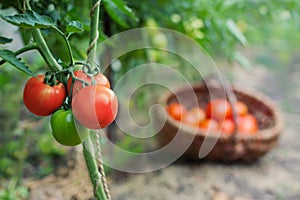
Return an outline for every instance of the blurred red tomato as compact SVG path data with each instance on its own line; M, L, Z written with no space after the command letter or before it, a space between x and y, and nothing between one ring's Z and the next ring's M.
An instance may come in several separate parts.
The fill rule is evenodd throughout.
M208 118L210 118L214 119L218 121L223 121L232 117L232 108L230 104L227 100L223 99L213 99L215 100L211 100L207 105L206 110L206 114Z
M230 119L227 119L225 120L221 123L219 124L219 128L223 134L233 134L235 130L235 125L234 121Z
M204 120L205 118L205 112L202 108L198 107L193 107L192 109L184 113L182 117L182 121L185 123L190 124L188 125L198 126L200 122Z
M209 119L207 118L205 119L199 123L199 128L203 129L209 132L217 132L218 130L218 128L219 126L217 121L213 119Z
M258 123L256 118L251 114L248 114L244 116L239 116L237 121L238 123L238 132L241 134L256 134L258 130Z
M181 104L177 102L172 102L174 103L169 104L167 108L168 113L172 116L170 117L172 117L177 120L182 120L182 118L185 112L186 112L186 108Z
M236 102L234 107L237 115L240 116L244 116L248 114L248 108L246 104L240 101L238 101Z

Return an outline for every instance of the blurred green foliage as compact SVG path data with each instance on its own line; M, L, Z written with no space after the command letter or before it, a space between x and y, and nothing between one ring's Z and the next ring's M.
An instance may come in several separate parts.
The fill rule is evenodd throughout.
M300 36L300 5L297 0L211 0L188 0L184 1L172 0L151 0L147 1L131 0L102 0L101 13L100 36L101 40L127 29L139 27L163 27L182 32L192 38L205 48L213 58L221 57L247 65L247 60L238 50L244 46L254 45L267 46L271 48L295 48L299 46ZM18 185L21 179L28 176L42 176L54 171L54 160L58 157L65 154L66 150L54 142L50 132L47 118L42 119L34 117L27 112L22 103L22 89L26 77L22 74L13 70L8 65L0 65L0 141L1 145L0 158L0 189L0 199L26 199L29 191ZM31 2L32 8L39 13L50 16L60 29L65 32L68 23L72 21L81 21L84 31L69 37L75 59L80 60L86 59L86 51L88 43L89 19L89 1L73 0L36 0ZM200 80L191 70L188 63L177 56L152 50L136 50L120 57L113 65L111 77L116 81L126 72L136 66L150 61L172 66L184 74L191 80ZM50 48L56 58L63 61L68 60L65 44L55 33L48 30L43 30ZM133 152L143 152L143 147L135 140L129 137L125 137L117 144L123 149ZM12 1L0 0L0 12L11 7L15 8L12 12L21 12L24 4L21 0ZM149 39L152 44L159 47L170 45L167 36L157 31ZM142 109L150 102L147 94L149 87L135 95L136 106ZM34 55L28 60L34 71L41 71L45 70L44 63L39 57ZM20 29L20 35L25 45L31 40L29 31L25 29ZM275 67L268 57L260 57L260 62L270 66ZM281 59L288 59L290 54L282 54ZM10 38L8 34L2 36ZM0 48L6 48L2 44Z
M50 132L48 118L41 119L31 115L24 107L22 101L22 90L26 77L18 71L12 70L9 65L5 65L1 68L0 77L0 100L1 104L0 115L0 141L1 145L0 158L0 199L13 200L20 200L27 199L29 193L26 188L19 185L22 182L23 178L30 177L41 177L53 172L55 168L55 160L59 157L65 155L66 149L57 145Z

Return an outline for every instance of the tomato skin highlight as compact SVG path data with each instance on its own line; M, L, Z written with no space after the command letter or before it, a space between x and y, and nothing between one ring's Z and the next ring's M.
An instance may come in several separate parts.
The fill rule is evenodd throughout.
M23 93L23 100L25 105L29 111L36 115L41 116L47 116L49 115L62 106L64 101L66 97L66 91L64 85L61 83L58 84L53 86L50 86L44 83L44 80L45 76L41 74L35 77L31 77L26 83Z
M251 114L248 114L244 116L239 116L237 120L238 126L238 132L241 134L252 134L252 135L257 133L258 129L258 123L256 118Z
M170 116L179 121L182 120L184 113L185 115L186 109L182 104L181 104L177 102L174 102L168 105L167 110Z
M235 108L236 112L237 115L240 116L244 116L248 114L248 108L246 104L240 101L236 101L234 108Z
M183 122L189 125L194 126L198 126L199 122L199 120L197 120L197 118L192 114L194 113L188 112L187 112L183 114L182 118L182 122Z
M108 79L104 74L100 73L99 73L93 77L94 80L96 84L102 85L108 88L110 88L110 83ZM92 78L90 77L85 73L81 70L76 70L74 73L75 76L80 79L85 81L90 85L92 85ZM79 81L75 81L72 90L72 95L74 96L83 88L82 84L83 83ZM70 92L72 84L72 77L69 77L67 84L68 95Z
M76 119L83 125L88 128L93 129L100 129L105 127L112 123L116 117L118 110L118 101L116 96L114 92L110 89L102 85L91 85L82 89L73 97L72 102L72 107L73 113Z
M81 125L77 122L76 122L74 118L71 110L64 110L60 109L62 110L57 110L51 117L50 123L52 131L52 134L56 141L63 145L68 146L75 146L82 143L88 135L90 130L86 128Z
M221 130L222 134L227 134L229 135L234 133L236 125L235 125L234 121L230 119L227 119L225 120L219 124L219 129Z
M206 111L207 118L211 118L216 120L220 122L226 119L232 118L232 108L230 104L227 100L223 99L213 99L207 104Z
M193 108L184 113L182 117L182 122L183 122L190 125L194 126L198 126L201 121L202 121L206 118L205 116L205 112L202 108L198 107L193 107Z
M207 118L205 119L199 123L199 128L200 128L206 131L207 132L214 132L214 133L218 131L219 130L218 128L219 126L217 121L213 119L209 119Z

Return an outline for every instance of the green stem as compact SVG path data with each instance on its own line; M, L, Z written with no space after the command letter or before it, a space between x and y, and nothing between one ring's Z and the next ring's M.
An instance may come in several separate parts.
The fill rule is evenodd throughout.
M33 37L36 42L38 46L39 51L49 67L52 71L58 71L62 69L61 67L55 59L52 54L46 43L46 42L43 36L42 35L41 31L38 29L33 29L32 32Z
M107 200L108 198L104 189L104 186L102 181L101 180L101 176L99 172L96 160L96 158L92 156L88 150L86 149L86 145L91 145L92 142L96 143L95 142L95 138L90 136L88 136L88 137L85 141L83 147L83 151L86 162L86 163L91 181L94 187L94 194L96 199L99 200ZM91 17L90 28L90 32L89 47L87 52L88 56L88 63L91 64L91 67L94 68L94 66L96 55L96 51L98 35L98 26L99 22L100 6L101 0L91 0L92 6L91 14L90 19Z
M38 49L38 47L37 43L31 43L27 45L18 50L14 53L16 56L28 51L35 49ZM0 65L4 64L6 62L5 60L1 60L0 63Z
M67 37L63 34L64 33L60 31L62 30L60 30L55 26L51 27L58 32L64 39L64 40L67 45L68 52L70 57L70 65L74 65L74 60L71 47Z
M97 162L96 164L95 156L93 156L88 148L92 146L92 139L89 135L84 142L83 145L83 152L90 178L91 181L94 189L94 195L97 200L105 200L107 199L103 185L101 181L101 177L99 172L98 171Z
M40 53L46 62L49 68L53 71L58 71L62 69L61 67L55 59L52 54L40 30L36 28L35 28L33 29L32 30L32 35L36 43L37 43L38 49ZM25 2L28 9L31 10L31 8L30 4L28 0L25 1L27 2Z
M99 22L100 6L101 0L92 0L92 6L98 4L96 3L100 2L97 7L95 7L91 14L90 31L90 38L89 42L90 46L92 43L93 45L89 47L88 52L88 64L89 62L92 66L92 67L94 66L97 50L97 41L93 41L98 38L98 26Z

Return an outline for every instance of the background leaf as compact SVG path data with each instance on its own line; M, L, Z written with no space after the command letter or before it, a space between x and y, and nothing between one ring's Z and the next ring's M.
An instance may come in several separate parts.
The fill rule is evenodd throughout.
M44 15L40 15L35 12L30 10L25 10L27 11L23 14L17 14L10 16L1 16L4 20L14 25L25 28L47 28L55 25L54 24L54 23L50 17Z
M25 63L21 62L15 55L12 51L6 50L0 50L0 57L18 69L22 71L31 76L34 76L34 74Z
M246 45L247 41L246 37L244 35L240 30L232 19L228 19L227 21L226 19L226 24L228 29L233 35L242 45Z
M128 7L124 1L122 0L112 0L112 1L116 6L119 9L125 14L131 18L132 19L136 21L138 21L138 19L132 9Z
M0 36L0 44L4 44L12 42L12 39L10 38L8 38Z
M138 20L133 11L128 7L124 1L120 0L104 0L103 3L104 7L108 14L116 23L124 28L129 28L129 23L128 25L127 19L129 18L132 20L138 21Z
M76 21L71 21L67 26L66 28L66 32L69 33L76 32L80 32L84 31L83 26L81 23L82 22Z

